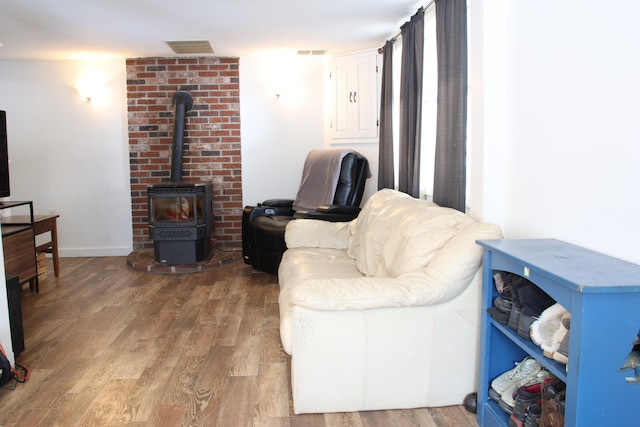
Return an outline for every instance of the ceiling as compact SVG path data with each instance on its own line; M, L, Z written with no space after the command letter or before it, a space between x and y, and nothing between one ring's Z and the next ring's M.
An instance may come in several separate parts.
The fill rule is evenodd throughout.
M209 40L217 56L243 56L275 49L310 50L325 50L329 55L383 46L385 40L397 34L401 25L413 15L424 2L413 0L276 0L268 1L244 0L1 0L0 9L0 60L54 60L100 58L127 58L157 56L177 56L165 41Z

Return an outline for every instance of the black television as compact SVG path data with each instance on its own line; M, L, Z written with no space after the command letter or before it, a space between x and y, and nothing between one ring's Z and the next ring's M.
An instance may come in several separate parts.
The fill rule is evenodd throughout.
M10 196L9 162L7 139L6 112L0 109L0 198Z

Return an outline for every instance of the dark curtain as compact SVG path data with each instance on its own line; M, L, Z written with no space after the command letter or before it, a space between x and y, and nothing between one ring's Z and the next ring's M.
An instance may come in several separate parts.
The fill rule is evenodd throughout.
M394 174L394 161L392 112L393 100L393 41L387 41L383 49L383 63L381 83L381 92L379 152L378 189L388 188L395 189Z
M421 131L422 103L423 60L424 32L424 11L421 9L406 23L401 28L401 34L403 43L401 65L402 72L400 86L400 124L399 147L399 190L415 197L419 197L420 177L420 153Z
M434 202L444 207L449 207L465 212L466 174L466 137L467 115L467 9L466 0L435 0L436 10L436 32L438 64L438 86L436 142L434 182L433 196Z

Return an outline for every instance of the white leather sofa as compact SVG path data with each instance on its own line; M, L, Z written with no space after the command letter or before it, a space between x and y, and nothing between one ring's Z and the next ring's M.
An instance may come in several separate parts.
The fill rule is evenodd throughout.
M499 227L489 224L477 223L469 216L393 190L380 190L368 200L356 220L338 223L303 219L292 221L286 228L285 237L287 246L279 270L280 333L284 349L291 357L291 377L295 413L343 412L399 408L433 407L461 404L467 394L476 390L478 360L482 249L475 243L477 239L501 239L502 235Z

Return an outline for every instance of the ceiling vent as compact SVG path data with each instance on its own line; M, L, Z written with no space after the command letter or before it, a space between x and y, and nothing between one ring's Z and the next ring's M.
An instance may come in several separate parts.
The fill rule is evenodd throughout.
M297 55L304 56L320 56L325 54L327 52L324 50L298 50L297 53Z
M170 48L177 54L213 54L214 52L213 48L210 42L206 40L186 40L184 41L166 41Z

